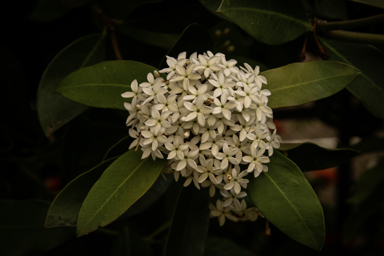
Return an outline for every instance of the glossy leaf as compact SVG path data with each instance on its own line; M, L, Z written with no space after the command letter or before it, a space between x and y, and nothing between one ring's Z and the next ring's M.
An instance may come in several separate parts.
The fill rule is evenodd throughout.
M226 16L250 35L260 42L273 45L281 44L293 40L308 31L312 31L312 27L308 19L305 11L300 0L287 1L271 0L267 2L262 1L244 0L223 0L218 10L218 11Z
M187 58L189 58L189 55L195 52L201 54L209 50L213 51L213 44L212 39L209 33L206 29L199 25L195 24L191 24L185 29L171 49L168 51L167 56L177 58L178 54L185 51L187 52ZM166 60L164 57L159 66L162 68L167 67Z
M350 0L350 1L359 3L372 6L375 7L381 8L384 9L384 2L381 0Z
M100 177L105 170L116 158L112 158L103 162L97 166L86 172L85 172L66 185L56 197L52 203L49 209L46 220L45 225L46 228L50 228L64 226L76 226L77 221L79 212L83 202L91 188Z
M77 232L78 236L84 235L96 230L99 226L103 226L107 225L119 217L147 192L156 180L165 164L166 160L160 159L152 160L152 158L141 159L142 151L136 151L131 150L122 155L107 168L99 179L91 189L81 207L77 224Z
M234 242L233 240L227 238L219 237L208 237L206 241L204 256L232 256L236 255L247 256L254 256L254 255L251 251L247 250Z
M1 210L0 217L0 255L35 255L52 249L66 242L75 237L75 229L66 227L51 229L44 229L44 223L45 217L49 207L49 203L44 201L36 200L0 200L0 206Z
M384 160L383 160L373 168L365 172L361 175L357 181L355 188L355 191L353 195L348 201L350 203L357 205L362 203L370 197L376 189L384 183Z
M164 256L171 256L188 255L193 256L204 256L204 251L205 243L208 231L209 217L208 197L206 191L199 191L192 185L182 189L178 196L173 213L170 227L166 243Z
M173 174L169 174L164 176L160 175L155 182L147 192L137 201L121 216L121 218L125 218L133 216L140 213L156 202L167 190L174 180Z
M103 61L105 58L104 34L95 34L80 38L65 48L59 53L55 57L48 66L43 75L40 82L37 94L37 109L40 123L46 136L48 136L56 130L87 109L87 107L67 99L60 95L54 92L64 78L72 72L84 67Z
M293 143L289 144L282 144L279 150L287 150L285 155L292 160L300 169L302 171L320 170L332 167L338 166L347 161L358 154L358 151L352 149L344 148L336 148L334 149L324 148L312 143Z
M271 91L271 95L269 98L268 107L275 108L289 106L293 106L328 97L338 92L354 80L360 73L358 70L347 65L336 62L314 61L315 62L301 63L295 63L260 73L267 78L268 84L262 87Z
M56 90L59 93L65 97L88 106L103 108L112 108L125 110L124 103L128 101L128 99L122 98L121 94L127 91L130 91L130 86L133 80L137 79L139 83L146 81L147 74L157 69L151 66L135 61L107 61L89 67L83 68L71 74L64 79Z
M327 52L331 55L331 59L349 64L356 67L361 71L361 75L354 80L347 88L352 93L358 98L359 98L369 112L384 120L384 104L382 104L384 100L384 74L382 71L382 65L384 62L384 54L376 48L370 45L341 42L321 39L321 44L323 44Z
M247 192L256 206L267 219L280 230L294 240L311 248L319 251L323 247L325 231L323 211L317 196L299 168L290 160L277 150L270 159L271 161L268 165L269 171L261 174L256 179L251 179L248 185Z

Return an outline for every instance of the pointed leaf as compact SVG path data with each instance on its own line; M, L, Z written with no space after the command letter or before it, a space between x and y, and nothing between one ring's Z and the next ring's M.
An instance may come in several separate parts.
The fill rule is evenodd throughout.
M281 44L293 40L308 31L312 31L312 27L308 19L301 1L299 0L288 1L270 0L268 2L264 1L242 0L223 0L218 10L218 11L226 16L250 35L260 42L273 45Z
M270 171L262 173L259 177L250 180L247 190L247 192L256 206L267 219L279 229L294 240L311 248L320 251L324 243L325 231L323 211L317 196L299 168L290 160L281 153L276 151L271 158L271 162L268 165Z
M142 152L130 150L121 156L106 169L102 175L89 192L81 208L77 224L77 233L79 237L95 230L100 226L107 225L119 217L147 192L156 180L167 161L163 159L157 159L153 162L152 158L141 159Z
M64 78L72 72L84 67L103 61L105 59L104 42L105 34L95 34L80 38L65 48L59 53L55 57L48 66L43 75L40 82L37 94L37 109L40 123L46 136L48 136L63 125L87 109L87 107L67 99L54 92Z
M356 67L361 71L361 75L356 78L351 84L347 86L348 90L361 100L367 110L379 118L384 119L384 104L382 104L384 100L384 75L382 66L384 62L384 54L379 50L373 46L369 45L333 41L329 40L321 39L320 41L324 46L327 52L331 55L331 59L349 64Z
M211 37L209 33L206 29L201 26L197 24L190 24L183 32L180 36L177 41L169 51L168 50L167 56L177 58L178 54L185 51L187 52L187 58L189 58L189 55L195 52L201 54L209 50L213 51L213 42ZM166 58L163 58L159 66L162 68L167 67Z
M112 108L125 110L124 103L130 100L121 97L121 94L127 91L131 91L130 86L133 80L137 79L139 83L146 81L147 74L157 69L151 66L135 61L107 61L89 67L83 68L71 74L64 79L56 90L59 93L65 97L88 106L103 108Z
M50 203L38 200L0 200L0 206L1 210L0 217L0 255L35 255L52 249L66 242L75 237L75 229L66 227L51 229L44 229L44 222Z
M116 158L111 158L101 163L97 166L88 171L83 173L69 183L67 185L56 197L52 203L49 209L46 220L45 225L46 228L50 228L64 226L76 226L78 215L83 202L91 188L105 170Z
M182 188L180 193L178 196L173 213L171 225L168 235L164 255L169 256L189 255L190 256L204 256L204 251L205 243L208 231L209 217L208 197L206 191L200 191L192 185L186 188Z
M267 78L268 84L263 86L263 88L270 90L271 94L268 105L273 108L298 105L331 96L345 87L355 79L360 73L358 70L342 63L321 61L314 61L314 62L290 64L282 67L260 73Z
M294 162L300 169L302 171L320 170L328 168L337 166L349 160L358 154L358 151L353 149L343 148L336 148L334 149L324 148L312 143L293 143L289 144L282 144L279 150L287 150L285 155Z

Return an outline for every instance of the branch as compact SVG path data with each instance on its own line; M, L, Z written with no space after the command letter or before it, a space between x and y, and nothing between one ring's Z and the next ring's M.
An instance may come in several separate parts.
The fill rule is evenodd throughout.
M112 44L116 57L119 60L123 60L118 44L115 32L115 27L113 26L113 22L109 17L105 15L101 9L96 5L92 5L92 8L95 12L99 14L101 19L104 23L105 25L108 29L109 30Z
M362 27L384 22L384 13L379 15L372 16L370 17L353 20L336 22L326 22L318 23L317 26L318 29L327 30L351 29Z
M325 35L330 39L334 39L342 41L352 42L359 43L363 43L377 45L384 45L384 35L354 32L339 30L333 30L335 31L330 31Z

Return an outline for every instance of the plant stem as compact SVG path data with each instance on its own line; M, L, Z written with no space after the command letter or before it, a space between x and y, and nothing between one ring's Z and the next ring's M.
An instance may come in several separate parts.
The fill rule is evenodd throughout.
M108 28L111 39L112 45L117 59L119 60L123 60L118 44L115 32L115 28L111 19L103 13L103 12L96 4L92 5L92 8L95 12L99 14L101 19L104 23L107 28Z
M381 14L373 16L370 17L353 20L347 21L334 22L330 22L318 23L317 25L317 29L328 30L351 29L356 28L367 26L375 24L384 22L384 14Z
M378 45L384 45L384 35L354 32L339 30L332 30L334 31L330 31L325 35L330 39L334 39L342 41L352 42L359 43L364 43Z
M305 40L303 46L300 57L301 61L304 61L306 58L305 51L306 53L306 47L308 39L308 34L306 34Z
M328 55L322 47L317 38L316 30L317 26L316 22L313 26L314 37L318 47L321 54L321 57L326 60L328 60L330 56Z

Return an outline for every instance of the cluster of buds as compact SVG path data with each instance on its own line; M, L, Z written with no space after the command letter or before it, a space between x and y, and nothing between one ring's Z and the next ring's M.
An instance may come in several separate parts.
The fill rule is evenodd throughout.
M181 176L185 178L184 187L192 183L198 188L209 187L210 197L214 196L217 188L223 198L210 206L212 217L218 217L220 225L224 224L226 218L236 221L243 220L256 220L259 214L255 207L248 208L244 199L249 176L256 177L262 172L268 172L267 164L275 148L279 148L281 139L276 133L276 127L273 122L272 109L267 106L270 91L261 87L267 83L266 77L259 75L259 65L254 69L246 63L240 68L236 67L237 61L227 60L223 53L214 54L209 52L202 54L193 53L188 59L185 52L179 54L177 59L167 56L168 67L158 71L167 75L165 79L156 71L147 75L147 81L139 84L135 79L131 84L131 91L123 93L122 97L131 99L130 103L125 102L125 108L130 112L126 123L131 137L135 138L129 149L140 147L143 152L142 159L150 156L154 159L167 157L169 170L174 173L175 181Z

